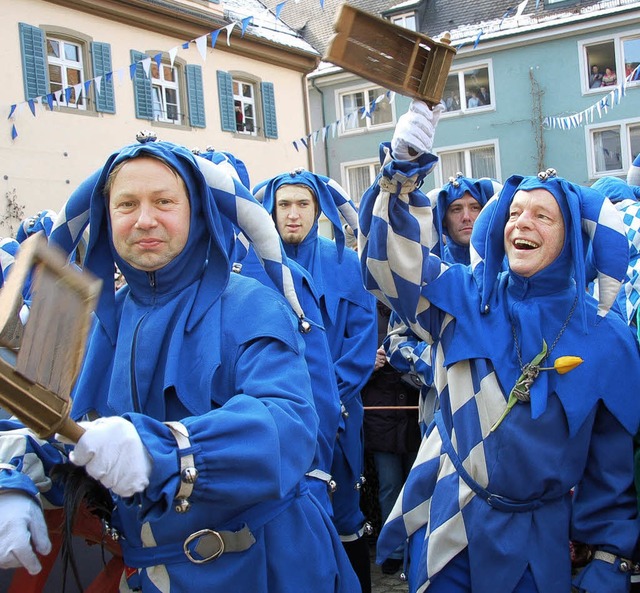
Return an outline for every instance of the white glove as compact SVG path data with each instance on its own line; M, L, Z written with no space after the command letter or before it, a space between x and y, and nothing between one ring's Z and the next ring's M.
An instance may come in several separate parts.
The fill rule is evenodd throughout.
M412 160L420 153L430 153L432 148L435 129L441 114L445 108L441 103L437 105L431 110L426 103L413 99L408 111L399 118L391 143L393 157L398 160ZM413 149L413 155L409 149Z
M152 460L141 440L133 424L118 416L101 418L91 422L81 422L80 425L86 430L69 456L70 461L76 465L85 467L88 474L119 496L127 497L144 490L148 485L152 467Z
M35 499L24 493L16 491L0 493L0 569L6 569L24 567L30 574L34 575L40 572L42 567L35 552L45 555L50 553L52 546L48 536L48 532L42 509Z

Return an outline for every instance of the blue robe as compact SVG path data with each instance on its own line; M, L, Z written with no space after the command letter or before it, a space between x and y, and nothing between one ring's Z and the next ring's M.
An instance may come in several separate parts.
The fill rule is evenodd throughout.
M396 181L395 191L384 193L376 183L365 195L360 206L360 227L366 242L361 254L363 274L367 287L393 306L413 332L432 346L434 381L440 404L403 490L378 540L378 559L383 560L409 535L411 548L410 591L424 591L455 558L467 553L471 588L474 593L493 593L498 582L502 592L513 592L525 571L530 571L539 592L566 593L571 587L569 539L583 542L620 557L631 557L639 532L633 484L633 435L637 431L640 415L636 391L640 376L640 356L631 332L617 315L599 316L596 303L573 278L574 271L585 264L583 254L573 251L575 233L581 233L580 224L569 220L561 203L567 236L562 252L551 265L527 279L510 272L499 272L485 308L472 268L445 263L428 250L429 239L418 232L431 227L431 209L424 206L412 177L424 175L434 163L431 155L424 155L414 162L387 161L380 176ZM518 335L522 361L529 362L541 351L543 339L553 349L548 366L561 356L578 356L585 362L565 374L543 370L531 387L531 403L517 403L499 423L509 394L521 372L513 335ZM591 593L624 590L629 576L619 570L620 561L611 564L596 558L581 573L575 584ZM499 271L502 257L498 251L490 267Z
M335 445L331 473L337 484L337 489L333 496L334 522L341 536L351 537L362 534L364 518L359 505L359 492L364 466L363 431L363 407L360 392L373 371L377 346L377 323L375 300L362 286L356 252L346 249L340 257L335 242L318 235L317 222L300 245L284 244L286 255L311 273L316 290L320 296L321 309L335 371L343 412L341 425Z
M148 488L127 500L116 496L112 525L120 531L125 564L138 570L129 572L129 585L146 592L183 593L197 588L211 592L247 591L267 593L297 593L313 582L315 591L350 593L360 588L328 515L309 492L304 477L314 458L318 426L302 339L287 300L255 280L230 274L227 240L232 231L220 215L190 151L165 143L135 146L111 157L100 176L91 199L91 234L85 265L105 281L83 365L75 386L72 417L122 415L133 423L154 463ZM160 157L177 169L187 185L191 208L190 236L182 252L161 270L149 273L133 269L114 253L102 189L109 172L119 161L142 153ZM59 493L46 478L52 461L63 459L60 450L27 435L3 432L0 436L1 461L13 463L16 469L0 469L0 489L11 488L49 497L59 505ZM247 525L256 541L246 551L229 551L203 565L189 562L182 548L187 536L202 529L236 531ZM197 475L187 513L177 513L175 497L181 484L181 455L193 454ZM167 421L179 421L188 431L191 447L179 450ZM112 287L114 261L123 272L128 283L114 296ZM247 192L239 183L229 181L236 192ZM299 562L302 549L314 562ZM31 456L26 464L24 453L33 450L38 460Z

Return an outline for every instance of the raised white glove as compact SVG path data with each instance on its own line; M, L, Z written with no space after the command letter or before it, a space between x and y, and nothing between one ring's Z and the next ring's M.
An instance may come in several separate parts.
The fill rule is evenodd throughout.
M23 567L32 575L39 573L42 567L35 552L46 555L52 550L42 509L35 499L24 493L16 491L0 492L0 568L5 569Z
M76 465L85 467L88 474L119 496L127 497L144 490L148 485L152 467L152 460L141 440L133 424L118 416L101 418L91 422L81 422L80 425L86 430L69 456L70 461Z
M414 99L411 103L408 111L399 118L391 143L393 157L398 160L412 160L420 153L427 153L431 152L436 125L445 107L440 103L431 110L425 102ZM413 155L409 149L413 149Z

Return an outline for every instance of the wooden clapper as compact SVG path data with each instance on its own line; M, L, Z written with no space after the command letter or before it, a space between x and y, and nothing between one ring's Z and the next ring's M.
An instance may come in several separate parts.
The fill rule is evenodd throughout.
M334 64L392 91L424 101L432 107L441 101L448 75L456 49L451 47L448 33L438 42L424 35L394 24L386 20L367 13L347 4L340 6L334 25L335 31L323 60Z
M91 316L100 293L101 282L87 272L68 265L66 255L58 248L50 246L41 232L24 241L20 246L13 268L0 292L0 398L0 406L15 416L42 439L58 433L76 443L85 430L69 418L71 403L70 394L82 362L86 341L91 324ZM32 297L30 311L25 326L20 321L20 312L23 306L22 289L31 276Z

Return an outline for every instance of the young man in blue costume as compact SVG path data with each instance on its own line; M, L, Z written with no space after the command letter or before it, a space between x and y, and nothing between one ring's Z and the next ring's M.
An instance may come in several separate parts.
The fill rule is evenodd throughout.
M473 226L471 266L450 265L431 252L432 208L417 187L438 159L430 153L435 125L442 109L414 101L398 124L391 146L381 146L383 168L375 185L364 195L360 208L362 274L367 287L396 310L413 332L432 345L434 381L440 404L407 481L378 541L381 560L408 536L411 541L410 591L493 593L498 585L502 593L568 593L571 589L570 539L594 546L593 558L573 582L579 591L598 593L627 590L633 549L639 532L633 484L633 437L640 421L640 407L635 393L640 379L638 345L618 315L606 315L625 275L629 248L621 221L612 204L594 190L572 184L548 170L534 177L511 176L496 199L487 204ZM585 293L585 252L592 247L600 286L600 303ZM624 374L610 357L626 361ZM501 271L505 254L510 267Z
M360 509L360 492L364 461L363 442L363 407L360 392L373 371L377 346L377 328L375 300L364 288L360 277L357 254L346 248L339 212L355 227L357 222L351 218L355 208L343 189L331 179L300 169L289 173L282 174L258 185L253 191L267 211L273 215L287 255L310 273L319 298L323 321L329 344L343 412L339 431L334 446L331 474L337 485L333 497L334 523L360 581L364 593L370 591L370 566L368 545L364 535L365 519ZM319 236L318 219L323 212L333 225L335 241Z
M72 417L93 419L82 423L85 431L68 458L112 491L115 506L110 526L119 533L125 566L119 590L171 593L199 590L224 593L235 591L298 593L305 590L351 593L359 588L330 519L308 491L304 478L314 456L318 424L299 330L287 300L255 281L231 273L228 255L233 222L258 220L263 210L241 183L184 148L161 141L128 146L110 156L104 167L81 185L75 197L80 206L76 218L69 203L62 220L72 237L89 222L91 231L85 266L105 282L84 362L74 390ZM41 499L57 505L61 499L48 477L51 464L65 459L57 442L41 441L15 423L4 421L0 435L0 568L24 566L34 574L40 567L35 551L46 554L50 546L42 518ZM286 267L274 228L264 216L272 233L270 269L286 283ZM125 274L127 285L113 294L114 263ZM304 549L314 562L299 562L299 550Z

